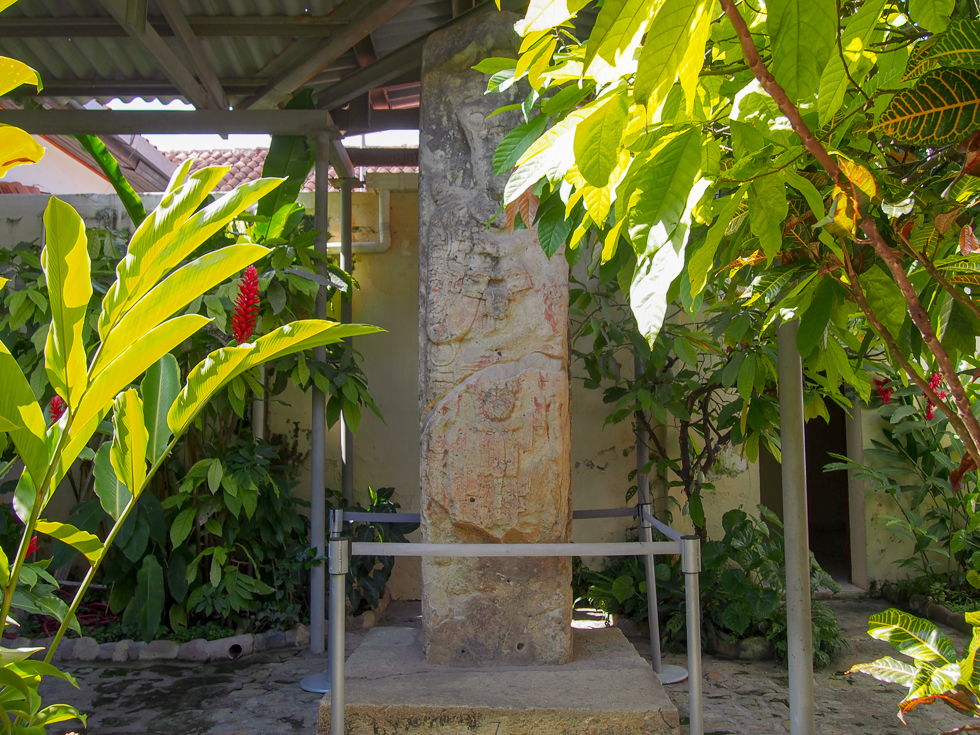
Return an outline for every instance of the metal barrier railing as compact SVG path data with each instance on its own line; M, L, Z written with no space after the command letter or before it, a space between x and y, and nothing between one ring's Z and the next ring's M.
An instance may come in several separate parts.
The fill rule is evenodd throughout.
M331 735L345 735L345 601L346 597L345 582L351 556L426 557L528 557L624 556L680 555L685 584L690 727L690 735L704 735L701 656L699 574L701 570L700 543L698 536L686 536L658 521L651 514L647 503L633 508L573 511L573 520L618 517L638 517L640 521L640 540L635 542L510 544L453 544L354 542L342 536L344 522L412 523L421 521L419 514L398 513L388 514L332 510L330 516L330 533L328 545L329 601L328 630L328 647L331 705ZM661 661L655 575L650 573L651 563L648 567L648 590L654 590L648 614L650 625L654 671L659 674ZM654 527L671 541L652 541Z

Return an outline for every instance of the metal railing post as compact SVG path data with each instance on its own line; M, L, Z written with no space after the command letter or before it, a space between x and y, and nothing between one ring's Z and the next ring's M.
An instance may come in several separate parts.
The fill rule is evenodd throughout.
M682 571L685 577L688 666L690 735L704 735L701 660L701 625L699 583L699 575L701 568L700 539L696 536L682 536Z
M329 556L328 560L330 581L329 592L328 648L331 685L331 735L345 735L344 695L345 641L345 619L346 575L349 569L350 553L349 540L342 538L343 510L331 510L331 526L328 546Z
M648 618L652 666L655 673L662 674L662 664L661 639L659 621L655 555L649 554L644 557L647 586ZM652 525L645 519L644 510L652 516L652 505L642 499L638 505L639 511L639 537L642 542L649 542L653 540Z

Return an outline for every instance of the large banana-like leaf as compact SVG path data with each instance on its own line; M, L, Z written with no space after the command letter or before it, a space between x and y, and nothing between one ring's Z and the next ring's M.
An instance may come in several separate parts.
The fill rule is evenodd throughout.
M101 446L96 454L94 465L95 492L103 508L114 520L118 521L133 497L128 489L118 478L112 466L110 455L111 446L108 442Z
M84 426L88 430L89 422L100 412L104 413L106 407L118 393L135 380L153 364L208 323L208 319L200 315L183 315L167 321L138 338L92 382L82 399L74 420L71 432L72 438L83 438L86 443L92 434L76 434L76 430Z
M288 324L258 339L255 343L220 349L212 353L190 371L185 386L171 408L168 418L169 425L174 434L180 434L213 395L237 375L253 367L294 352L338 342L345 338L384 331L376 327L356 324L343 325L316 320L305 320Z
M284 206L295 201L314 164L314 150L307 137L300 135L276 135L271 138L268 152L262 168L261 177L287 177L282 185L264 196L258 201L256 212L259 216L271 218ZM315 109L311 90L307 88L293 97L286 105L286 109ZM256 225L256 234L259 239L268 235L270 222L261 222Z
M269 249L250 243L226 247L206 254L177 270L141 298L118 322L105 338L99 353L99 363L93 367L92 378L96 377L130 345L134 339L152 329L196 298L265 255Z
M12 126L0 124L0 179L4 176L8 170L16 166L38 162L43 158L45 151L43 147L35 141L31 135L20 129Z
M122 173L117 160L108 150L100 138L93 135L77 135L76 137L83 147L95 160L113 187L133 222L138 227L146 217L146 212L143 204L139 196Z
M956 655L953 645L934 623L892 608L870 617L868 633L874 638L888 642L902 653L912 658L939 666L956 662Z
M0 344L0 419L5 425L4 431L9 434L26 466L28 472L39 484L46 473L48 461L48 453L45 440L45 422L43 414L31 389L17 362L1 341Z
M82 334L87 306L92 294L89 257L84 224L81 218L70 205L52 196L44 213L45 245L41 255L41 263L45 273L52 318L45 348L45 368L52 385L72 409L76 409L87 384L87 362Z
M148 435L147 456L153 465L163 456L171 435L167 420L169 410L180 391L180 371L175 357L168 353L148 369L145 377L141 384L141 389L144 405L144 416Z
M12 90L23 85L30 85L35 87L39 92L43 87L40 76L37 71L20 61L5 57L0 57L0 96L5 95Z
M117 477L137 498L146 478L146 458L148 435L145 422L142 402L136 389L130 389L117 396L114 402L113 424L114 430L110 453L110 460Z
M37 531L55 538L72 547L84 555L90 563L94 564L98 562L104 550L103 546L99 539L91 533L78 529L70 524L40 520L36 525Z
M883 113L874 129L903 143L918 145L941 145L962 140L980 124L980 71L951 68L941 68L932 71L921 78L913 88L896 95Z
M106 293L98 324L100 337L104 340L110 328L118 322L132 304L157 283L155 279L151 281L144 277L161 251L168 248L177 231L195 212L229 169L225 167L209 167L195 172L173 191L169 192L137 229L130 242L127 255L117 266L117 280Z

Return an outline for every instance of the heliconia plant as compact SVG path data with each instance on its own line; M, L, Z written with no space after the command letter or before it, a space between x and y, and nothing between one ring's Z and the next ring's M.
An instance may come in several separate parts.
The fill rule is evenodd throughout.
M215 392L247 370L284 355L382 330L365 325L342 325L321 320L298 320L253 340L247 316L257 296L247 269L270 251L266 247L243 241L188 260L206 240L283 181L259 178L201 207L228 169L210 166L190 174L191 160L175 171L161 202L138 227L116 272L117 278L104 297L97 325L99 341L87 354L82 338L86 309L93 294L85 228L80 216L62 200L51 198L44 215L45 242L41 259L50 298L52 320L44 352L46 374L57 395L48 407L48 421L15 357L0 342L0 431L8 435L23 466L12 504L24 525L21 541L12 560L0 551L1 632L13 607L55 616L61 623L43 662L27 658L41 649L0 650L0 733L42 733L44 724L82 716L63 704L41 709L36 687L43 675L68 677L49 664L68 628L78 629L74 614L115 538L161 464ZM237 345L215 350L189 372L182 387L177 361L168 353L210 321L202 315L178 313L200 295L246 268L241 331L235 325ZM71 525L46 519L45 511L57 489L82 453L111 410L112 443L97 456L96 495L114 523L104 540ZM85 556L89 569L69 606L53 595L56 584L40 563L28 564L29 547L37 532L62 541Z

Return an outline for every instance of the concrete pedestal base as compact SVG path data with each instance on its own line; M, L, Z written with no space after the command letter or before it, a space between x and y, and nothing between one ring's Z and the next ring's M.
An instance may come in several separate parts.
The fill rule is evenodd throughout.
M574 630L572 663L560 666L504 667L489 669L465 669L429 666L423 655L420 630L413 628L380 628L372 630L346 663L346 735L610 735L680 735L679 716L655 674L618 629ZM321 700L318 735L330 734L330 695Z

